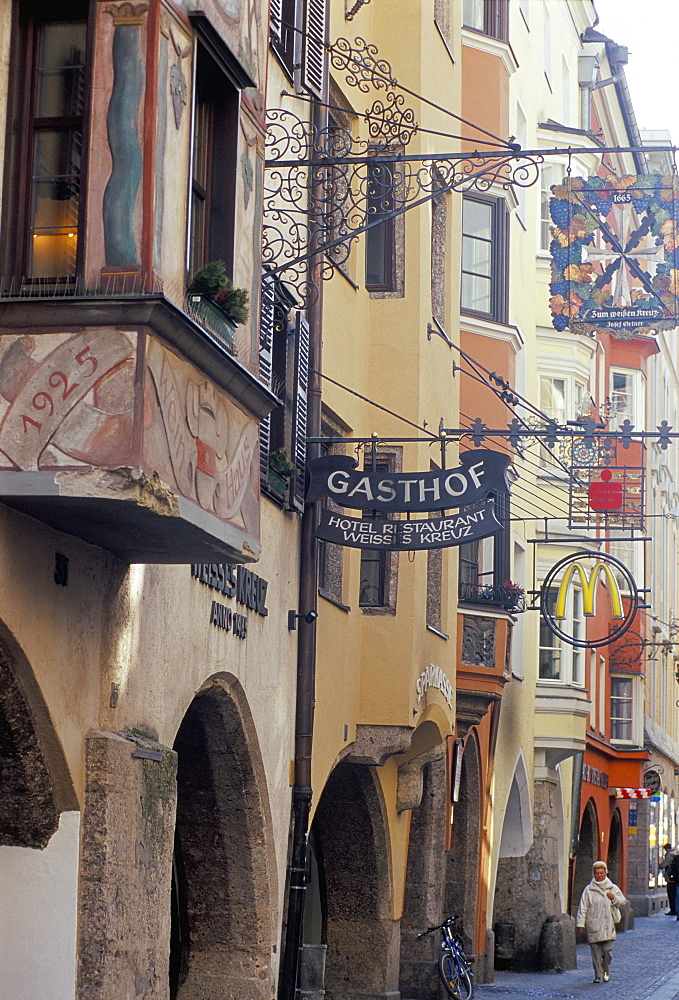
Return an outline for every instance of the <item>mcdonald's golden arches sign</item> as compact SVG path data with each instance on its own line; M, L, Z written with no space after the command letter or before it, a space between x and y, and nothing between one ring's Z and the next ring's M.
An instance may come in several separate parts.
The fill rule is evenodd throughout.
M550 630L572 646L593 648L609 644L621 637L633 624L638 604L638 590L632 573L619 559L602 552L582 552L567 556L550 569L540 591L540 610ZM578 593L582 615L586 622L584 635L576 635L568 631L569 599L574 593ZM595 616L602 625L596 630L591 621Z

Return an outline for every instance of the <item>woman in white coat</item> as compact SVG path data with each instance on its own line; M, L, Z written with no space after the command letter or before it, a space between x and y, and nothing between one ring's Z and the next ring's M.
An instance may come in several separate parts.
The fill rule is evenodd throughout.
M583 891L576 920L578 930L586 930L591 952L594 971L594 983L605 982L611 978L609 973L613 940L616 938L615 925L621 915L613 913L613 907L621 907L627 901L620 889L607 877L607 864L602 861L596 861L593 865L593 878Z

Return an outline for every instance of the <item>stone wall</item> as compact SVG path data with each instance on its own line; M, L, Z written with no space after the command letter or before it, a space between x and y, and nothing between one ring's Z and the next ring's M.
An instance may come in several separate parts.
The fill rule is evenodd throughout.
M86 739L85 805L82 824L79 895L79 957L76 1000L111 1000L115 997L167 1000L169 993L170 890L176 794L176 754L152 740L93 730Z
M494 914L494 923L497 946L498 967L526 970L559 971L575 967L575 930L573 920L562 912L559 882L559 853L553 797L557 792L553 781L536 781L534 787L534 842L525 856L500 858L498 866Z

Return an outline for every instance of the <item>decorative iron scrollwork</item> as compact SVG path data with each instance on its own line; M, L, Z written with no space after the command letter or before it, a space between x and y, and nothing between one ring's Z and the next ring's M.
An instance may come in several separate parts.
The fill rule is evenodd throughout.
M355 38L352 44L348 39L340 37L329 48L332 68L346 74L345 80L350 87L357 87L363 94L368 94L371 89L378 90L396 86L398 81L393 75L390 63L386 60L380 58L377 46L360 37Z
M264 203L263 258L265 268L272 273L285 273L285 280L296 287L300 305L307 305L317 293L316 280L330 278L336 268L346 262L353 242L365 231L451 190L486 192L492 188L528 187L537 182L542 156L523 157L512 145L487 153L407 154L407 147L419 130L413 109L408 107L389 62L379 57L378 47L359 37L352 42L342 37L328 47L332 68L344 74L346 84L366 95L373 91L382 92L361 115L368 129L365 139L334 123L321 130L286 108L267 112L266 172ZM313 260L314 278L309 277Z

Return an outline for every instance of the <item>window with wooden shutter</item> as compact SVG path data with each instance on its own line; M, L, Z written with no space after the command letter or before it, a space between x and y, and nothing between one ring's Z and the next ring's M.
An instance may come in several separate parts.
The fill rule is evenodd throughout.
M326 0L306 0L304 14L301 85L322 100L326 91L326 51L325 47L326 33Z
M281 500L288 494L288 473L273 475L276 471L281 472L278 461L272 462L273 456L280 460L285 455L286 461L291 457L292 417L294 393L292 354L294 347L288 316L297 299L285 283L275 276L264 274L262 281L262 301L259 344L260 360L260 379L278 397L280 404L274 408L269 416L260 421L260 479L269 494Z
M270 29L271 46L289 75L293 77L296 63L295 53L300 51L298 7L302 0L272 0L271 6Z
M280 43L282 39L283 2L284 0L271 0L270 5L270 20L269 24L270 30L270 36L273 43Z
M260 318L259 375L263 384L270 388L272 379L275 294L275 279L269 275L264 275L262 282L261 311ZM260 478L268 483L268 476L271 430L271 416L268 415L260 421Z
M301 511L304 505L307 425L309 375L309 357L310 341L308 321L302 313L298 312L296 317L295 332L295 359L291 458L300 473L293 477L290 494L291 505Z

